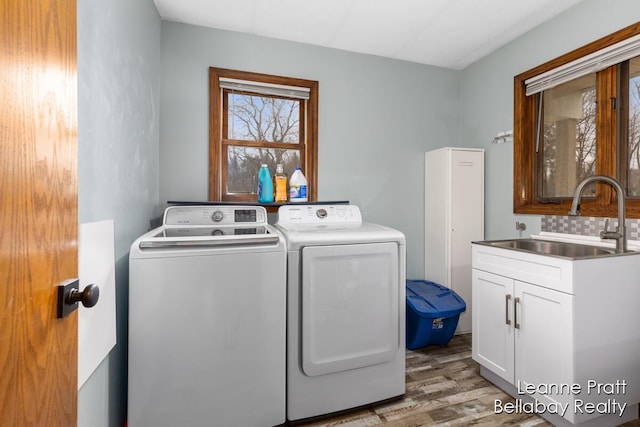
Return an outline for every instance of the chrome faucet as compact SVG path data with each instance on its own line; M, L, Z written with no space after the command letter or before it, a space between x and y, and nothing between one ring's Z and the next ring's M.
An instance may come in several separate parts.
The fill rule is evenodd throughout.
M608 230L608 219L605 223L605 229L599 233L602 239L612 239L616 240L616 253L623 253L627 251L627 242L625 224L625 197L623 188L618 181L610 177L601 175L595 175L586 178L578 184L574 192L572 206L568 214L571 216L580 216L580 209L579 211L581 194L585 186L594 181L603 181L613 186L616 190L618 202L618 225L615 232Z

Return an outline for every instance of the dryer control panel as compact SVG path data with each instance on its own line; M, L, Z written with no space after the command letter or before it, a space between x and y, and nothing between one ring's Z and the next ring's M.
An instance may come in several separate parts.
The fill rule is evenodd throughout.
M331 225L358 225L362 223L362 218L361 213L358 207L354 205L303 205L299 206L291 205L286 205L279 208L277 224L283 227L300 224L309 225L318 225L322 224Z

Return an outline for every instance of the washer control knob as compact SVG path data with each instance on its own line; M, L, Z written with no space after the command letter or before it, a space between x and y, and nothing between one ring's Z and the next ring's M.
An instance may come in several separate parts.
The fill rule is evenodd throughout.
M316 216L321 219L323 219L327 217L327 211L324 209L318 209L316 212Z
M212 215L212 220L215 222L220 222L224 217L224 215L222 211L216 210Z

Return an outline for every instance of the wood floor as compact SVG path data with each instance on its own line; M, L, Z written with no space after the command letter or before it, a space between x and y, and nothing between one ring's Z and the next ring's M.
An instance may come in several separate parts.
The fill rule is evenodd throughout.
M471 335L455 335L447 347L432 346L416 351L406 350L406 394L405 399L353 412L308 423L302 425L309 427L366 427L383 425L389 427L434 426L480 426L484 427L505 426L539 427L552 425L537 415L517 415L495 414L494 405L495 400L514 401L511 397L484 379L479 374L479 365L471 359ZM640 427L640 419L625 423L623 427Z

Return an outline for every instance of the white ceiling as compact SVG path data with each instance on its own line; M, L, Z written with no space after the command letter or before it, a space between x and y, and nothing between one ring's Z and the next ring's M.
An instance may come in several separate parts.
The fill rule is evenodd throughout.
M454 69L461 69L583 0L154 0L162 19L341 49Z

